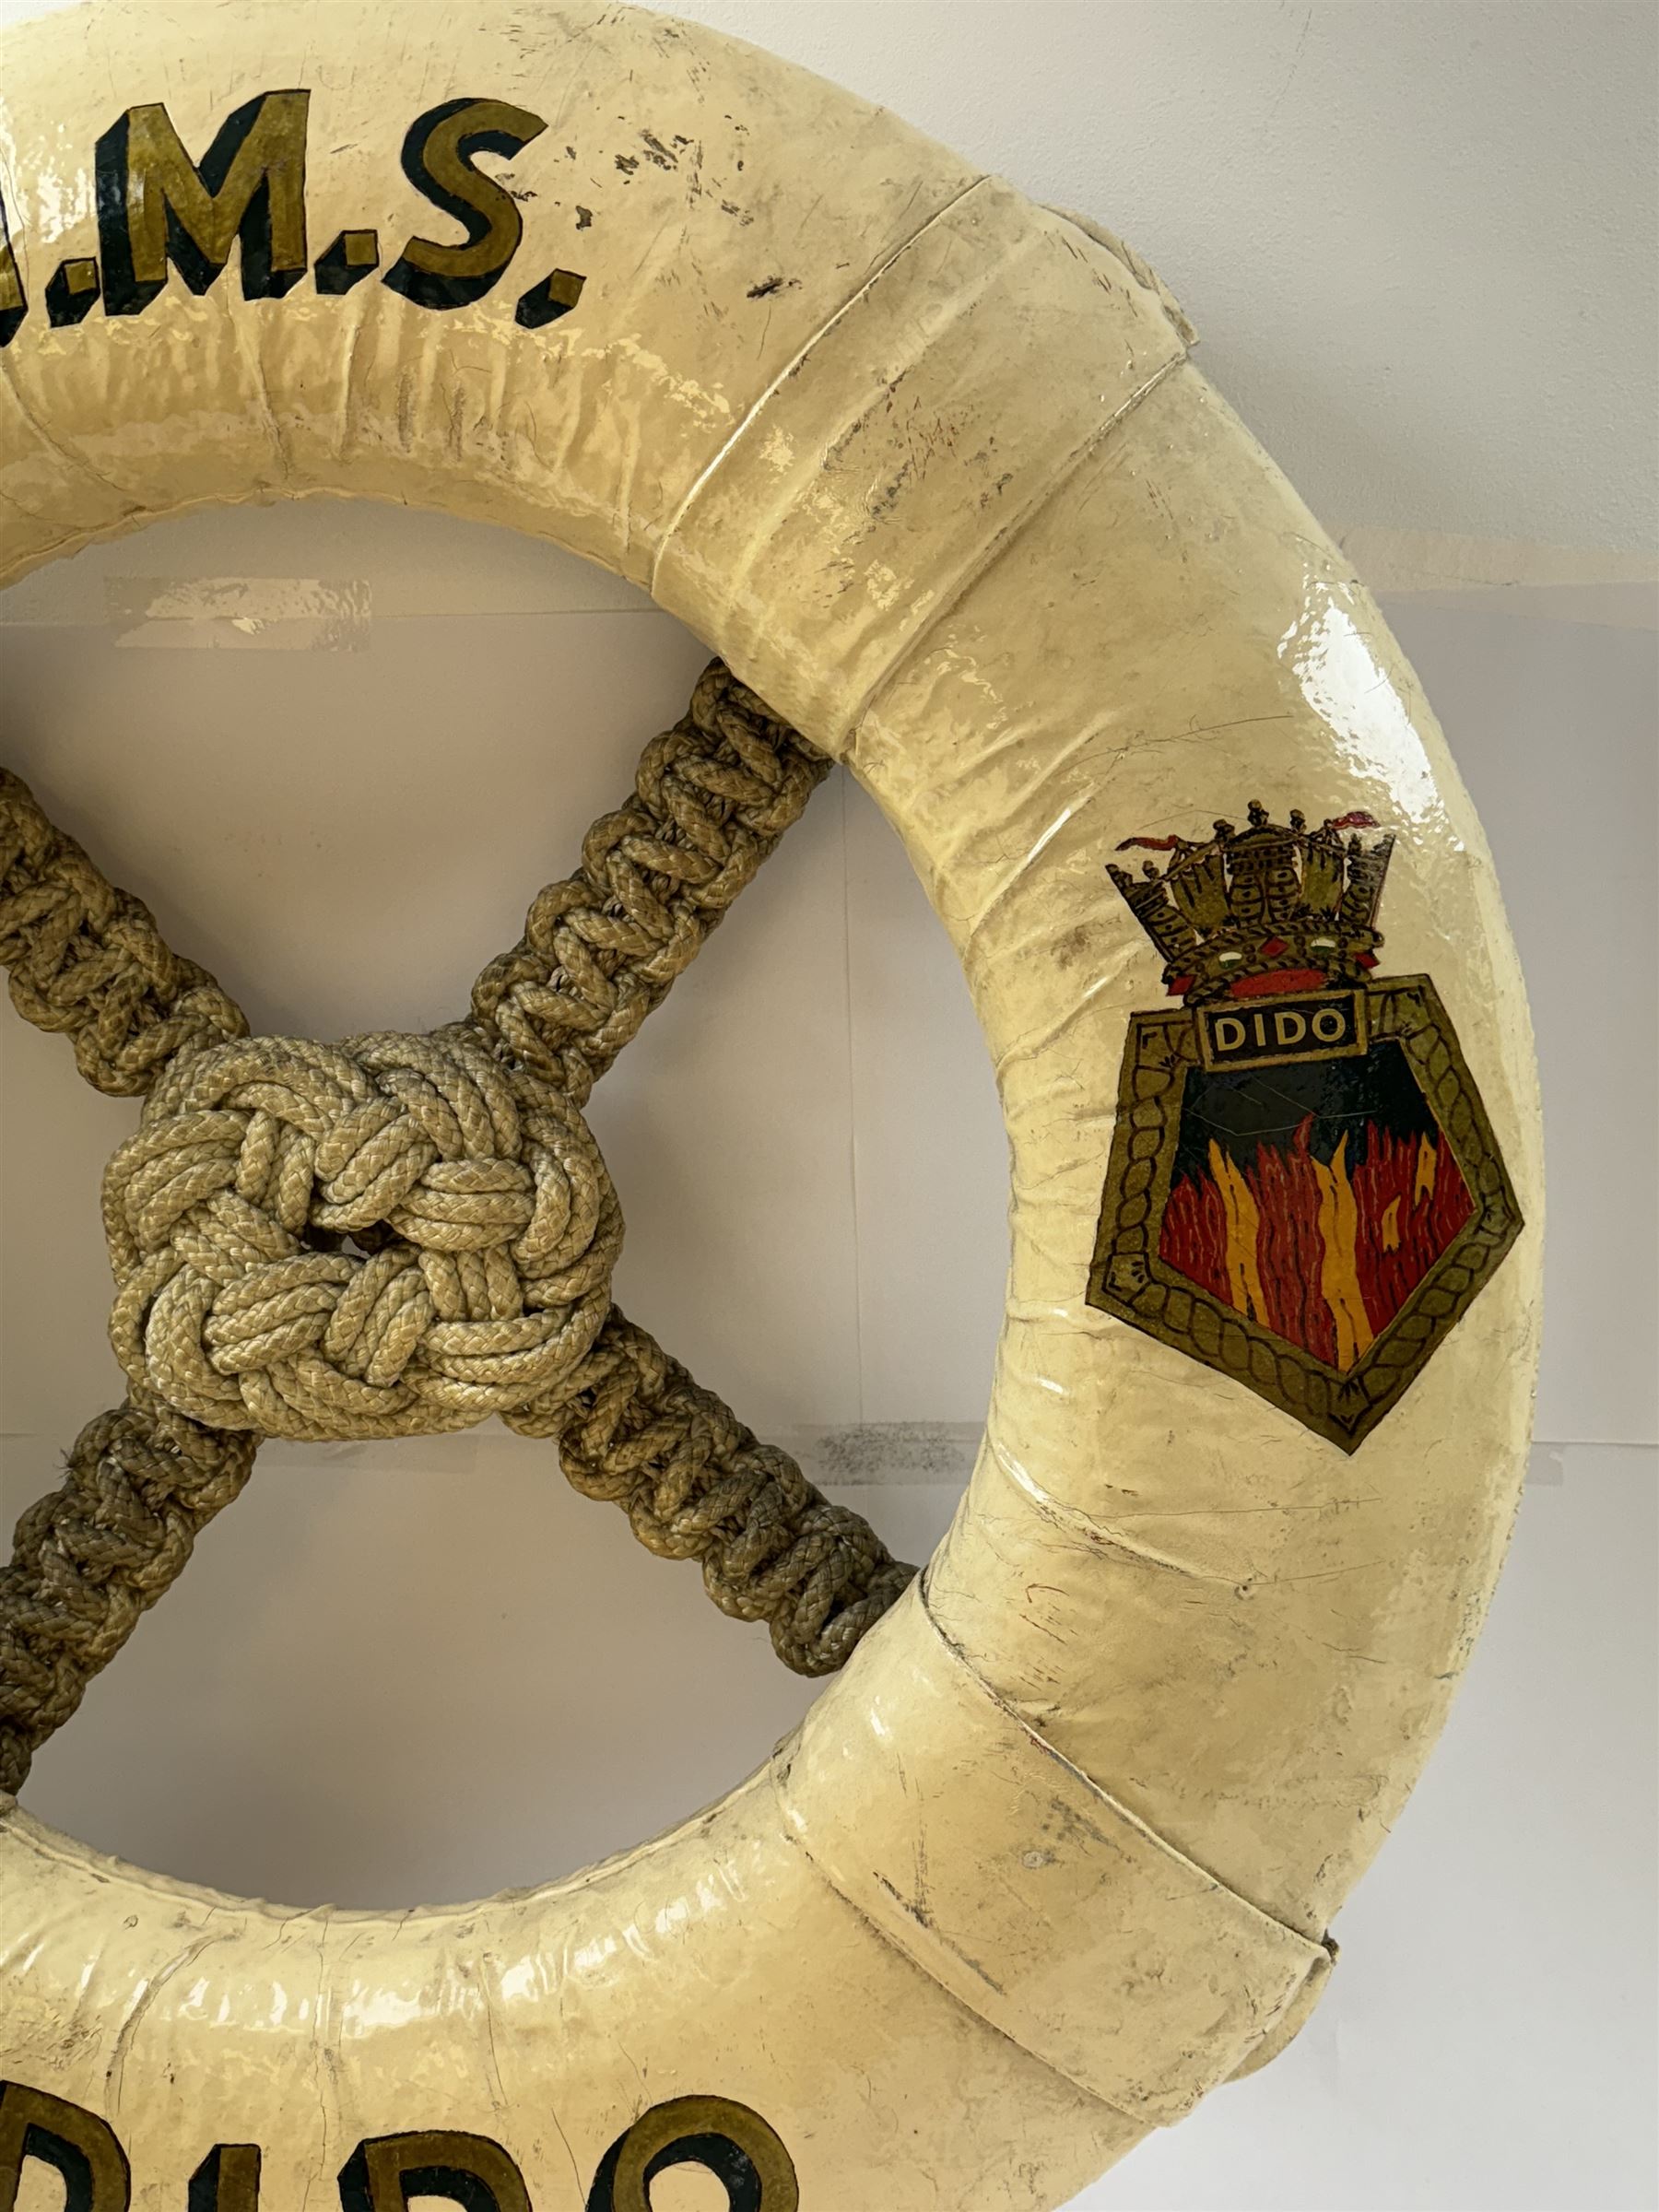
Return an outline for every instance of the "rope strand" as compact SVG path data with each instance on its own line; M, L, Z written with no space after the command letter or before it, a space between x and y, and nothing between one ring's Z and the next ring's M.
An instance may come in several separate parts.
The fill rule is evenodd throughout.
M77 843L53 825L20 779L0 768L0 965L9 970L11 1000L21 1017L43 1030L71 1035L79 1071L89 1085L112 1096L141 1096L179 1053L247 1035L248 1024L241 1010L206 971L170 949L144 902L111 885Z
M571 1386L543 1406L504 1418L515 1430L557 1438L565 1477L585 1496L622 1506L640 1542L660 1558L700 1559L706 1593L725 1614L741 1620L766 1620L777 1656L794 1671L810 1677L833 1672L914 1577L913 1567L896 1561L863 1517L825 1499L783 1451L759 1442L717 1395L700 1385L616 1307Z
M335 1049L267 1039L229 1053L249 1025L208 973L170 949L143 902L112 886L15 777L0 770L0 955L18 1012L41 1028L70 1035L85 1079L115 1096L152 1093L140 1134L118 1154L105 1196L121 1291L113 1324L135 1394L82 1431L59 1488L24 1513L0 1586L0 1790L17 1790L33 1757L187 1562L197 1533L244 1488L264 1433L335 1433L347 1413L369 1433L430 1432L498 1411L524 1433L557 1438L566 1476L585 1495L622 1504L640 1540L660 1557L700 1559L708 1594L732 1618L767 1621L778 1657L803 1675L832 1672L912 1578L858 1515L827 1501L787 1454L764 1444L606 1300L620 1224L597 1153L584 1169L579 1107L805 806L830 763L716 662L700 677L685 717L645 748L630 798L588 831L580 869L535 900L520 943L478 977L469 1022L429 1038L356 1040L375 1081Z
M18 1524L11 1563L0 1571L0 1789L15 1794L22 1785L35 1750L77 1710L88 1684L124 1643L141 1617L178 1578L203 1527L240 1494L251 1473L258 1439L243 1434L209 1431L166 1408L128 1403L89 1422L68 1454L65 1481L27 1511Z
M716 661L699 680L686 715L644 750L629 801L592 825L577 874L547 886L531 905L521 942L482 971L473 994L473 1017L519 1061L582 1105L596 1080L691 961L724 913L801 812L831 764Z

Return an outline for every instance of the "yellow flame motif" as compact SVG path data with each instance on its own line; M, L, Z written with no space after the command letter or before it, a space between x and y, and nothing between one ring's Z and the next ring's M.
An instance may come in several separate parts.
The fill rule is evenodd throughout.
M1328 1167L1314 1158L1312 1162L1320 1187L1319 1228L1322 1241L1321 1291L1334 1317L1337 1340L1336 1365L1345 1371L1354 1366L1374 1340L1375 1334L1366 1312L1358 1272L1359 1212L1346 1166L1347 1133L1335 1147ZM1423 1171L1420 1154L1418 1169L1419 1182Z
M1362 1367L1468 1222L1475 1207L1456 1153L1438 1128L1391 1128L1386 1120L1334 1114L1315 1150L1315 1116L1257 1144L1245 1160L1232 1155L1227 1139L1206 1131L1204 1164L1193 1159L1169 1190L1159 1230L1159 1257L1217 1302L1345 1377ZM1237 1338L1225 1347L1228 1364L1239 1362Z
M1255 1199L1238 1167L1213 1138L1208 1147L1211 1173L1221 1194L1225 1212L1226 1256L1230 1287L1230 1301L1237 1311L1265 1324L1268 1316L1268 1304L1260 1277L1258 1260L1260 1217Z
M1427 1135L1423 1135L1420 1139L1413 1194L1413 1206L1420 1204L1424 1198L1432 1195L1435 1186L1438 1166L1438 1150Z

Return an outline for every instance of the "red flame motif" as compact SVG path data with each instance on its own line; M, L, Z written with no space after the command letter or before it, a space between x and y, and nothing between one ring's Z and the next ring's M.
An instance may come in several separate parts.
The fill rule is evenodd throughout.
M1402 1138L1373 1123L1366 1125L1363 1157L1349 1170L1346 1133L1327 1162L1312 1150L1313 1117L1307 1117L1288 1147L1263 1144L1246 1169L1212 1143L1208 1174L1183 1177L1172 1189L1163 1216L1159 1250L1165 1263L1220 1300L1342 1372L1352 1368L1396 1316L1413 1289L1450 1245L1474 1211L1470 1194L1449 1146L1426 1135Z

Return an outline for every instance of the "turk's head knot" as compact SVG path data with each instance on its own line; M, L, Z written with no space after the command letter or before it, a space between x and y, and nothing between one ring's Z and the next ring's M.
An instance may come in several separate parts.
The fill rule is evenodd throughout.
M462 1026L424 1037L380 1034L327 1045L286 1039L244 1039L182 1057L149 1095L138 1134L118 1151L106 1174L102 1206L117 1291L111 1326L114 1350L134 1385L207 1426L318 1441L448 1432L561 1396L605 1322L623 1224L608 1174L581 1112L560 1091L496 1057L474 1030Z

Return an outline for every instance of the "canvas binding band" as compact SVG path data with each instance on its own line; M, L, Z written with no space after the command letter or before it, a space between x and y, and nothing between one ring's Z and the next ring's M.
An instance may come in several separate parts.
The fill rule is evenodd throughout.
M1198 1866L1065 1759L1007 1704L936 1628L920 1581L899 1602L912 1656L902 1680L872 1681L856 1658L818 1700L772 1771L785 1825L824 1878L891 1944L972 2012L1080 2089L1143 2123L1171 2125L1221 2081L1267 2061L1298 2030L1322 1992L1336 1947L1286 1926ZM1160 1994L1159 2006L1135 2006L1133 2029L1100 2030L1088 1994L1100 1986ZM972 1852L929 1852L920 1840L944 1829L973 1839Z

